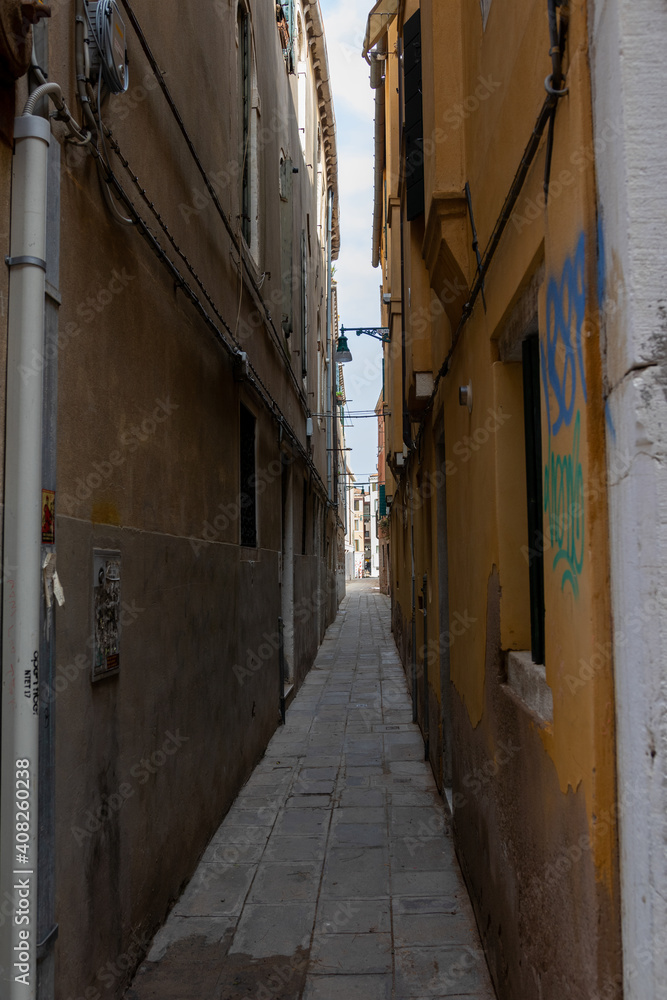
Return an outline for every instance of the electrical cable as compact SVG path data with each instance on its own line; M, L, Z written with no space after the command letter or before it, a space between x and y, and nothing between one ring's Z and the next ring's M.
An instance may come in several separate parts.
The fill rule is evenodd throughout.
M121 1L162 92L184 138L189 151L195 163L213 203L230 237L237 252L242 259L242 263L251 285L258 299L269 327L282 354L287 357L284 347L251 269L244 257L232 225L223 209L212 183L201 161L176 104L167 85L131 4L128 0ZM295 381L295 385L304 408L307 412L307 401L304 396L303 388ZM291 362L288 369L291 371Z
M419 448L427 417L434 404L440 382L449 372L453 355L463 330L471 316L476 301L482 289L484 280L520 194L531 166L536 155L545 129L560 98L555 94L548 93L511 185L484 252L482 261L477 270L477 276L453 336L452 343L434 382L434 386L419 423L417 437L413 443L413 448ZM567 18L562 26L559 44L564 51L567 35Z
M102 96L101 90L102 86L102 74L100 73L98 80L98 89L97 112L98 134L100 141L102 161L97 160L98 166L98 174L104 198L110 211L119 223L126 226L132 226L135 224L132 219L126 217L121 214L115 203L107 180L100 169L101 161L106 167L107 175L113 172L109 159L105 143L105 130L100 116L101 112Z
M112 94L126 93L129 83L127 55L122 66L117 63L114 54L114 39L113 35L115 16L119 19L122 26L115 0L99 0L96 5L95 12L95 24L92 23L88 6L84 2L84 7L90 28L94 35L101 56L100 78L104 78L105 83Z
M171 235L166 224L142 187L138 177L132 171L110 129L104 125L100 116L101 88L98 92L97 116L95 116L90 98L85 92L85 77L77 71L77 78L82 106L95 121L97 134L101 136L102 148L90 142L90 132L86 141L90 144L89 148L103 174L104 186L112 199L111 186L132 217L126 221L136 228L171 275L176 285L181 288L222 345L234 359L243 355L239 343L194 269ZM114 173L106 152L106 138L118 157L174 249L182 259L222 325L235 344L231 345L208 313L197 295L168 255L137 210ZM264 404L287 433L317 482L327 505L334 506L328 499L328 491L309 453L300 440L296 432L287 421L279 405L255 368L248 359L248 366L254 377L246 378ZM287 368L294 380L294 374L288 359ZM304 391L297 386L302 401ZM77 17L77 28L84 18ZM77 70L79 70L79 61L77 57Z

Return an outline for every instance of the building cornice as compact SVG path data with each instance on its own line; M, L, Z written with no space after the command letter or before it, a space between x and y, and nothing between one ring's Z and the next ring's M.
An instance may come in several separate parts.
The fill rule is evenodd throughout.
M327 184L333 191L332 254L333 261L338 258L340 246L340 224L336 124L324 27L319 0L304 0L304 15L309 45L312 49L312 62L316 81L318 105L327 173Z

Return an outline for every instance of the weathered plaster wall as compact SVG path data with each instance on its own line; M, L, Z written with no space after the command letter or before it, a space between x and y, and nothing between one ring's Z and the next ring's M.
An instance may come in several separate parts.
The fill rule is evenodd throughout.
M609 488L612 590L614 621L613 650L616 684L616 723L618 731L618 797L623 928L624 996L630 1000L667 998L667 956L663 941L667 917L667 685L664 651L667 645L667 483L665 442L667 438L667 298L665 294L666 253L663 222L667 212L667 189L664 182L665 139L667 120L663 91L667 12L657 0L640 5L617 0L605 3L591 2L591 53L595 141L601 152L597 159L598 203L603 251L600 270L601 327L604 346L604 381L608 428L606 460Z

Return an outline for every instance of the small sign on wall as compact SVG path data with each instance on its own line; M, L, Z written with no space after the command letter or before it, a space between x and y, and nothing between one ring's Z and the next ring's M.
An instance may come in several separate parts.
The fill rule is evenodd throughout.
M93 611L94 641L92 679L95 681L118 673L120 668L120 617L121 555L119 551L93 550Z
M42 489L42 544L51 545L55 543L55 491Z

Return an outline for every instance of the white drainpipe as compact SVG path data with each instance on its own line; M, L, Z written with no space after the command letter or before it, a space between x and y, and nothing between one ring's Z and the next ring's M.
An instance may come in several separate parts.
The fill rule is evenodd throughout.
M47 156L51 128L47 120L28 113L15 121L15 151L13 165L7 375L3 595L2 725L0 829L1 924L0 935L1 996L7 1000L34 1000L36 993L38 796L39 704L38 662L40 607L42 596L41 547L41 488L42 390L41 366L34 363L43 354L46 231Z

